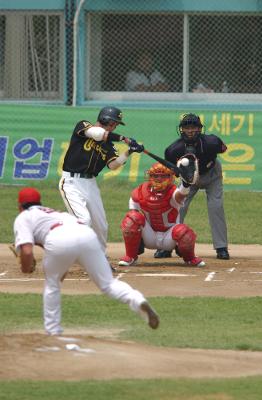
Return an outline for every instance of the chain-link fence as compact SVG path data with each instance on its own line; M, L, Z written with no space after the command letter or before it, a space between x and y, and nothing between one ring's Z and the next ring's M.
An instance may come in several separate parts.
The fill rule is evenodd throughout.
M89 91L143 91L194 92L219 93L223 92L238 93L262 93L262 48L260 41L262 30L262 15L196 14L171 13L166 14L89 14L90 26L89 42L87 44L88 72L89 76L86 94L87 99ZM165 85L156 85L165 81Z
M83 17L76 27L73 22L77 6L73 0L65 3L65 9L60 11L0 11L0 100L42 100L72 103L72 91L81 89L83 93L80 103L94 98L99 99L99 93L110 92L131 93L138 92L175 94L183 101L185 94L196 93L196 100L199 93L219 93L244 94L262 94L262 13L244 13L170 12L126 12L89 12L85 7L81 10ZM78 57L74 60L74 49ZM77 33L77 41L73 39ZM78 68L80 62L83 68ZM75 80L73 72L77 75Z
M59 14L22 12L10 12L0 15L0 95L2 99L61 99L63 95L64 36L63 15Z

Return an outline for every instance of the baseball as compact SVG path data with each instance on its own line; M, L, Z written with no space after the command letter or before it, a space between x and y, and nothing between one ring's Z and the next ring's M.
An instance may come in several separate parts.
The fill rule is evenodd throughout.
M181 161L181 165L184 166L188 166L189 164L189 159L187 158L183 158Z

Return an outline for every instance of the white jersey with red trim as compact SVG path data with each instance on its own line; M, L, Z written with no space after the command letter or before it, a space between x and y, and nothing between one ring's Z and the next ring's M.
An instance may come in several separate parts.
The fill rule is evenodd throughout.
M57 224L73 224L77 223L77 219L73 216L65 212L59 212L49 208L38 205L35 205L21 212L16 218L14 224L15 246L18 251L20 245L28 243L41 245L44 246L45 240L47 235L52 227Z
M59 212L49 208L37 205L29 208L21 212L14 221L15 244L18 251L23 244L41 244L44 248L44 252L42 261L45 278L45 284L43 294L44 324L46 332L51 335L60 335L63 330L61 326L61 283L70 267L77 263L80 264L99 289L110 297L129 305L130 309L138 313L141 313L141 306L146 300L142 293L134 289L128 284L113 277L111 269L99 242L98 238L93 229L82 223L75 217L65 212Z
M178 213L181 206L175 199L175 194L178 189L175 185L170 186L166 191L160 192L153 191L151 187L148 182L143 183L133 190L129 203L129 208L134 209L141 210L144 214L148 222L154 231L162 232L166 232L169 228L175 224L177 219Z

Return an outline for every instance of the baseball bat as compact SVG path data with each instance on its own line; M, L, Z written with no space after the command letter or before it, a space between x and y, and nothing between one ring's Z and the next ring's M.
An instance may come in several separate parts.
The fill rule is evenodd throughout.
M150 157L154 159L171 170L172 170L177 177L180 176L181 172L180 168L178 167L174 164L152 153L145 149L142 151Z

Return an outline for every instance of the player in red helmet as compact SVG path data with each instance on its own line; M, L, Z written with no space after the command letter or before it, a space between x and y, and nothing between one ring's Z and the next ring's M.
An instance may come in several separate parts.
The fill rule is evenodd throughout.
M206 264L198 257L194 253L196 235L192 229L185 224L181 224L177 223L177 219L180 208L189 192L189 188L184 186L183 180L178 188L174 183L174 176L171 170L159 163L154 163L146 173L147 181L143 183L133 190L129 202L129 210L122 221L121 226L126 249L126 255L118 261L120 266L129 266L135 264L138 258L140 242L143 238L145 248L154 249L160 248L166 250L172 250L176 248L178 252L187 264L200 267Z

